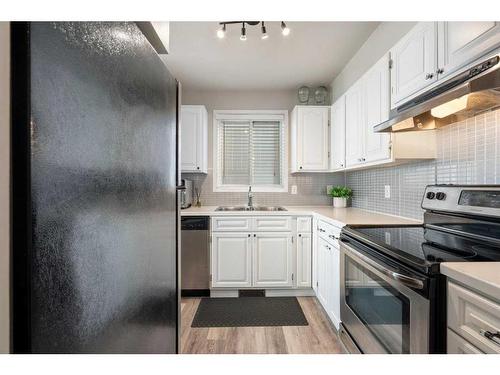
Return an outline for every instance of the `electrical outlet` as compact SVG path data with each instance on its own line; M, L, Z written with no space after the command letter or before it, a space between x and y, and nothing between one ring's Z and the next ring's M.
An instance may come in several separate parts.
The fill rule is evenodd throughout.
M291 188L291 194L297 194L297 185L292 185Z
M391 193L391 189L390 185L385 185L384 188L384 197L388 199L389 197L390 199Z
M326 188L326 192L328 195L329 191L333 188L333 185L327 185Z

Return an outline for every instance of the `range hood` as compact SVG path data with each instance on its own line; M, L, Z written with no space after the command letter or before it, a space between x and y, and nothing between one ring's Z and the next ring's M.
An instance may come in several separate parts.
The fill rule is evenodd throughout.
M396 132L422 130L431 130L472 117L484 112L500 108L500 53L486 59L480 63L434 87L429 91L390 111L389 120L374 127L375 132Z

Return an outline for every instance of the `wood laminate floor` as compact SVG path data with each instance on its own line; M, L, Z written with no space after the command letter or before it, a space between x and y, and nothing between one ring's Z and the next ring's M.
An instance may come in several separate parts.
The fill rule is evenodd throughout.
M182 298L181 303L181 353L186 354L311 354L344 353L336 332L319 303L315 297L299 297L297 298L308 321L308 326L249 327L192 328L191 324L201 298Z

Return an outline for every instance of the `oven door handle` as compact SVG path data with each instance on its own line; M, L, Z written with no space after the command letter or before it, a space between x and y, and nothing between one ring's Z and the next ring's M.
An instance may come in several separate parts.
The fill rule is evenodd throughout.
M424 289L424 283L422 280L401 274L397 272L387 268L374 261L370 258L356 251L356 256L360 257L362 260L385 275L401 283L402 284L411 288L420 290Z

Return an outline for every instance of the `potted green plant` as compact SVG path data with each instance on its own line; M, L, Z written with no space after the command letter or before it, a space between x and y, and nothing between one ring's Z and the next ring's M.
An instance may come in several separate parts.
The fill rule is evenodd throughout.
M345 186L334 186L328 191L328 195L332 197L333 197L333 206L337 208L343 208L347 207L347 199L351 197L353 194L352 189Z

